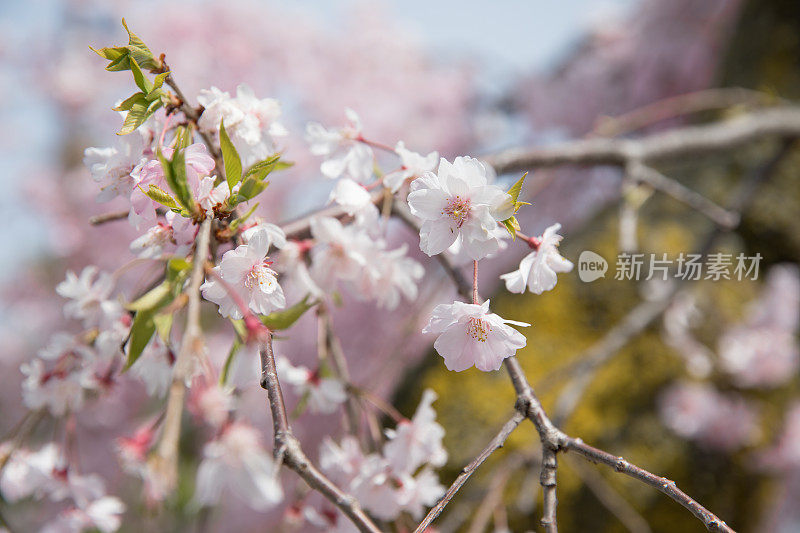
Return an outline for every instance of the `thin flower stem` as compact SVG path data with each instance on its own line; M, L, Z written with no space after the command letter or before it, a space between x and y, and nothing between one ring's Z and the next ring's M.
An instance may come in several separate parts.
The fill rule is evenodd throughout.
M479 304L478 283L478 261L474 259L473 264L473 274L472 297L472 304Z
M365 139L363 136L359 136L356 140L365 144L372 147L389 152L395 153L395 149L385 144Z

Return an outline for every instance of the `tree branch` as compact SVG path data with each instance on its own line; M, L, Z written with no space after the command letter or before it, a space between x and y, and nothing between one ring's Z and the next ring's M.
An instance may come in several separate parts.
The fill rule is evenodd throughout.
M290 428L286 409L277 373L273 351L271 333L259 350L262 370L261 387L267 390L270 409L272 415L274 436L274 452L287 466L298 474L311 488L319 492L347 516L360 531L367 533L381 533L379 529L361 508L359 503L350 495L345 493L311 463L302 450L299 442L293 434Z
M787 106L751 112L729 120L716 122L704 125L679 128L634 139L618 139L594 138L571 141L549 147L521 148L510 149L484 158L499 174L566 165L604 165L623 166L633 159L648 164L658 161L672 160L717 153L769 137L794 138L800 136L800 108Z
M441 513L447 505L475 471L492 453L503 446L508 437L519 425L526 417L524 412L517 410L513 415L504 425L498 433L480 453L477 457L462 469L460 473L437 504L431 510L417 527L415 533L423 533Z

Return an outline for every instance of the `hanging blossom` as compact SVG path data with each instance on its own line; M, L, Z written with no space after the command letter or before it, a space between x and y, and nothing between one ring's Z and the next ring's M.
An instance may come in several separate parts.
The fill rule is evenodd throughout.
M524 293L526 288L534 294L541 294L554 288L557 282L557 273L571 272L574 264L560 255L558 251L558 246L563 237L557 233L562 226L557 223L548 227L542 235L532 240L535 250L524 257L521 262L518 270L499 276L505 281L507 290L513 293Z
M423 329L423 333L435 333L439 335L434 344L434 348L443 357L447 369L455 371L462 371L474 366L481 371L491 371L499 369L504 359L513 355L527 343L524 335L507 325L510 324L528 328L528 323L506 320L489 311L489 299L481 305L464 303L456 301L451 304L440 304L435 307L428 325Z
M320 167L322 174L328 178L335 179L345 175L361 183L367 183L373 175L374 155L372 149L360 140L362 136L362 127L358 115L351 109L346 109L345 113L349 124L339 129L327 129L319 123L313 122L308 124L306 130L306 139L310 146L311 153L325 158Z
M277 309L285 307L286 303L284 293L277 280L277 273L269 267L271 263L267 260L267 253L271 244L270 235L265 231L259 231L254 234L247 243L225 253L219 265L212 270L225 281L225 286L216 278L209 279L201 287L202 294L208 300L216 303L222 316L237 319L243 318L243 314L236 301L229 291L234 291L251 310L258 314L268 314Z
M114 531L120 527L120 516L126 508L118 498L107 496L102 479L97 474L79 475L66 463L64 454L60 447L54 443L48 443L35 452L24 448L16 449L10 441L0 445L0 457L7 457L7 462L0 475L0 493L6 501L15 502L28 497L45 498L58 502L68 499L74 504L54 521L44 527L42 531L81 531L94 527L103 531Z
M235 98L215 87L200 92L198 102L205 107L197 124L201 131L218 134L222 119L227 133L234 144L245 166L249 166L268 157L279 150L278 139L288 135L288 131L279 120L282 113L280 102L271 98L260 99L255 96L253 91L247 84L242 84L237 87Z
M400 158L403 166L398 170L386 174L383 179L383 183L387 187L395 194L407 180L419 178L428 172L434 172L439 160L439 155L437 151L430 152L427 156L408 150L402 140L398 142L395 148L395 152Z
M379 223L379 213L377 208L373 202L371 195L365 188L353 180L346 178L338 180L328 199L335 202L342 207L347 214L355 218L355 222L362 227L375 230L372 234L376 234L380 228Z
M394 250L386 250L387 244L383 238L373 238L365 228L354 224L343 226L336 218L320 217L311 220L311 230L315 243L310 252L312 261L311 276L317 285L327 291L335 290L338 282L343 282L348 285L355 296L363 300L374 299L379 305L392 310L399 304L401 295L412 302L418 294L417 282L424 274L424 269L418 262L406 256L406 247L402 246Z
M387 442L382 453L364 454L356 438L348 435L338 445L327 436L320 445L320 466L334 482L344 487L373 515L384 520L393 520L403 511L409 512L415 519L420 519L426 508L434 505L443 494L445 490L433 468L442 466L448 457L442 445L444 430L435 420L435 413L431 405L437 396L432 390L425 390L423 398L412 420L401 422L395 430L387 431Z
M277 371L282 381L291 385L297 395L307 399L307 404L312 413L332 414L339 406L346 401L347 397L344 385L340 380L330 377L321 377L320 370L312 371L304 366L293 366L286 356L277 356L276 361Z
M271 454L262 445L259 433L251 426L243 422L234 422L224 427L214 440L205 445L203 452L203 458L198 468L194 502L201 506L212 506L218 503L223 492L231 491L257 511L263 511L272 507L283 499L283 495Z
M498 187L489 184L486 170L482 163L470 157L457 157L452 164L442 157L437 174L429 172L412 182L408 202L411 213L423 220L420 232L420 249L430 256L442 253L459 240L465 253L475 261L496 252L500 245L500 239L494 231L498 228L498 223L513 215L513 204L511 196Z
M131 195L131 210L129 214L129 221L137 230L154 225L157 219L156 211L161 205L148 197L145 193L151 184L165 191L169 192L170 188L166 181L163 167L158 159L148 161L132 174L136 180L136 185ZM203 143L194 143L184 150L187 184L196 199L201 189L201 182L203 178L210 176L215 166L215 162ZM165 158L171 158L174 152L173 148L165 147L162 151Z
M144 384L147 394L152 397L161 398L165 397L170 387L172 380L172 371L175 360L175 356L158 334L154 334L137 359L128 371L139 378Z

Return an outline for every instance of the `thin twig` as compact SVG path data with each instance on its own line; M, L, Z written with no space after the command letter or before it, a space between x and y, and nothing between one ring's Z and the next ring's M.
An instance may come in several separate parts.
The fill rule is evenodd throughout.
M519 425L525 418L524 412L516 410L513 415L504 425L498 433L492 440L480 453L477 457L462 469L460 473L436 505L430 511L415 530L415 533L423 533L441 513L450 501L482 463L495 451L503 446L508 437Z
M514 454L499 467L494 472L486 495L476 511L467 533L482 533L485 529L495 511L502 503L503 493L511 477L525 462L525 458L519 454Z
M90 217L89 222L90 225L100 225L105 223L124 219L128 217L130 210L121 210L119 211L106 213Z
M368 533L381 533L379 529L361 508L357 500L344 492L312 464L302 450L299 442L291 431L276 368L272 344L272 336L269 334L259 350L262 370L261 386L267 390L270 409L272 415L274 436L274 448L276 456L281 455L283 463L298 474L311 488L316 490L332 503L347 516L360 531Z

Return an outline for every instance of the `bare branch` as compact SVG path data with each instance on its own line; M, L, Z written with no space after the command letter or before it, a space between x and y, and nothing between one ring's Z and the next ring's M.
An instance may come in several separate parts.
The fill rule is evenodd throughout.
M273 421L274 441L274 453L281 456L284 464L294 471L312 488L319 492L347 516L360 531L367 533L381 533L379 529L361 508L359 503L350 495L345 493L311 463L302 450L299 442L293 434L290 427L280 384L278 378L273 351L271 333L259 350L262 369L261 386L266 389Z
M567 438L562 444L562 449L566 451L574 451L591 462L603 464L612 468L616 471L637 479L657 489L685 507L694 515L701 520L709 531L733 533L732 529L723 521L677 487L674 481L653 474L629 462L623 458L615 456L586 444L579 439Z
M504 425L498 433L492 440L480 453L475 459L463 468L461 472L437 504L431 510L417 527L415 533L423 533L441 513L450 501L482 463L495 451L503 446L508 437L519 425L526 417L524 412L517 410L514 414Z
M778 108L755 111L727 120L704 125L679 128L634 139L618 139L594 138L571 141L549 147L525 148L512 149L482 158L494 167L498 174L565 165L606 165L623 166L633 159L648 164L656 162L718 153L769 137L794 138L800 136L800 108L787 106Z
M558 533L556 516L557 502L556 479L557 467L557 450L543 445L542 452L542 466L541 470L540 481L543 491L543 515L540 522L546 533Z
M677 200L705 215L717 225L727 229L735 227L739 221L739 216L735 213L727 210L700 194L650 167L635 161L628 165L628 171L632 179L646 183Z

